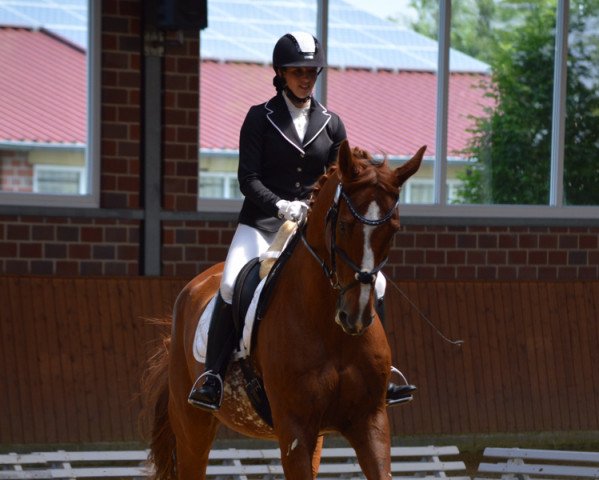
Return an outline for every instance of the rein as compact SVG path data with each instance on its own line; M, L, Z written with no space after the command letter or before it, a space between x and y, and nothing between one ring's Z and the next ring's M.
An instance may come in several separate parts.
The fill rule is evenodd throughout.
M325 221L325 231L330 222L330 246L330 269L326 264L325 260L321 258L308 242L304 235L305 227L301 229L300 234L303 242L308 250L320 265L333 288L339 290L339 294L342 295L350 289L361 284L370 285L372 286L375 282L377 273L382 269L388 260L387 256L374 268L371 271L361 270L345 251L336 244L336 229L338 218L340 201L344 200L352 214L360 223L371 226L376 226L381 225L389 221L392 217L396 209L399 202L399 196L393 207L380 219L369 219L359 213L344 190L342 184L338 183L333 203L326 214ZM355 281L343 287L340 283L337 273L337 256L355 272Z

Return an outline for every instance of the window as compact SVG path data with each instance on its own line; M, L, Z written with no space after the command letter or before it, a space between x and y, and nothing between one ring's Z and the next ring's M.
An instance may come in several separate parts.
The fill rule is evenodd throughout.
M33 192L45 194L83 194L86 192L85 171L84 167L73 167L53 165L35 165L33 173Z
M0 79L0 89L3 93L0 112L4 122L0 123L0 204L21 205L97 207L99 197L99 160L98 156L99 124L99 31L101 2L86 0L69 0L58 3L38 0L30 2L8 1L0 3L0 56L5 74Z
M423 144L429 145L423 165L407 186L402 200L410 204L403 214L495 217L592 218L599 214L599 174L596 160L599 147L597 121L598 8L597 0L541 0L525 2L523 8L513 8L513 2L498 0L491 2L413 1L421 7L410 19L381 20L367 14L367 0L354 0L341 6L334 0L303 0L272 18L272 0L257 0L245 3L222 1L209 10L209 26L202 34L202 76L200 133L202 150L201 161L199 210L211 210L216 195L228 196L225 177L233 170L221 170L215 162L208 166L208 151L220 149L229 153L230 165L235 165L238 131L249 106L263 102L275 93L270 84L273 74L269 65L273 39L288 29L289 18L294 18L294 29L325 33L328 38L328 61L330 66L317 89L330 109L340 114L348 130L350 143L392 159L406 159ZM217 186L209 177L220 170L223 179ZM323 25L321 11L328 3L328 23ZM219 105L210 106L211 98L219 98ZM235 9L235 15L224 15L228 9ZM267 36L259 31L269 24ZM568 85L555 83L562 77ZM564 59L559 51L570 52ZM380 35L385 42L376 44ZM488 10L476 10L486 4Z

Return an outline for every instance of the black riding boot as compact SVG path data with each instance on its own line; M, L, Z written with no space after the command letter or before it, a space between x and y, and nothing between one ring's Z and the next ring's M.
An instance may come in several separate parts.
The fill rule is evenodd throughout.
M388 383L386 395L386 402L387 406L392 406L407 402L413 399L412 392L416 390L417 387L406 382L402 385L399 385L393 382ZM375 309L384 327L385 318L384 299L383 298L375 299ZM392 367L393 371L397 371L402 378L405 379L399 370Z
M210 411L215 411L220 408L223 394L223 383L231 355L234 351L236 340L236 335L233 321L231 305L225 302L219 292L216 298L208 334L208 340L204 373L197 379L188 398L188 402L192 405ZM205 380L201 383L203 376Z

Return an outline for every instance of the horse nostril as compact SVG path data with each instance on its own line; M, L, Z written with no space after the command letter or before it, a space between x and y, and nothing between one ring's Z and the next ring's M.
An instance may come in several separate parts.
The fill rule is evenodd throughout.
M347 321L347 313L343 311L339 311L338 313L339 319L342 323L343 324L345 325Z

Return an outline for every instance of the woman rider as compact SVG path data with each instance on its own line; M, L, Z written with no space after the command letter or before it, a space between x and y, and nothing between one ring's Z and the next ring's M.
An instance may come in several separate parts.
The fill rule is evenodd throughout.
M307 213L307 200L316 181L336 159L340 143L347 138L345 128L339 116L328 110L312 97L312 92L319 74L325 66L324 53L317 39L307 32L293 32L282 36L275 45L273 52L273 67L276 73L273 82L278 94L265 103L250 108L240 132L238 177L241 191L245 197L239 217L236 231L229 249L219 290L216 299L209 329L205 371L195 384L189 396L189 403L203 409L214 411L220 408L223 389L223 382L230 358L237 344L231 306L235 279L244 265L267 250L277 231L285 220L301 222ZM410 392L416 387L390 383L387 392L387 404L396 404L411 398ZM384 294L385 282L383 275L378 275L375 288L379 299Z

